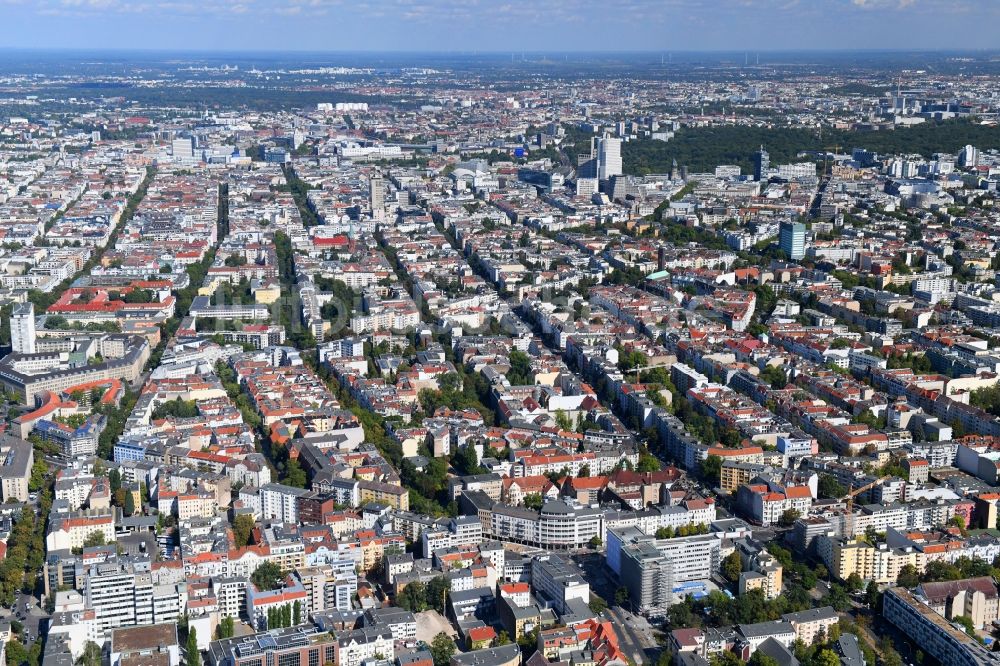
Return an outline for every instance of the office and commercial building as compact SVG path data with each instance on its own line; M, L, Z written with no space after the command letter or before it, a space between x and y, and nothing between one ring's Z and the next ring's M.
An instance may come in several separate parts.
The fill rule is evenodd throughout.
M593 139L594 145L592 152L596 159L597 169L597 176L599 180L608 180L613 176L622 175L621 139L606 137Z
M575 565L559 556L546 554L537 556L531 562L531 574L532 584L536 592L551 602L558 613L563 614L567 611L567 603L572 599L577 599L588 604L590 600L590 585L584 579Z
M13 310L10 322L12 350L24 354L36 354L36 336L34 306L31 302L17 304Z
M177 160L192 159L194 155L193 144L192 139L188 137L176 138L171 143L171 151L175 161Z
M781 250L785 252L789 259L796 260L802 259L805 255L805 225L797 222L782 222L780 226L779 237L779 246Z
M264 632L212 642L209 647L208 662L211 666L259 666L263 664L279 664L283 666L313 666L317 664L343 663L338 660L338 639L331 633L311 626L307 627L298 626L290 628Z
M752 157L754 168L754 180L759 181L767 179L767 172L770 168L769 157L768 153L764 149L762 145L759 150L760 151L755 152Z
M721 562L721 541L715 534L665 539L645 539L632 541L626 538L620 554L620 575L622 583L629 591L631 600L641 609L663 609L677 602L683 595L683 583L708 580L718 570Z
M385 192L383 180L380 174L376 172L370 177L369 181L370 195L369 195L371 214L374 219L380 220L384 218L385 214Z

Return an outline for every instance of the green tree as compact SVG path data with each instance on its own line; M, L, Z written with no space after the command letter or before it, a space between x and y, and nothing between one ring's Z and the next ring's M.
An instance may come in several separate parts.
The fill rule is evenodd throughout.
M292 626L298 626L301 622L301 606L300 601L296 600L293 605L292 610Z
M840 666L841 662L840 659L834 651L830 649L824 648L816 654L812 661L813 666Z
M434 662L434 666L448 666L451 658L454 654L456 650L454 641L444 632L440 632L434 638L430 646L430 651Z
M601 597L592 591L590 597L589 607L592 612L598 615L608 609L608 603Z
M756 650L748 662L749 666L779 666L778 662L772 657L760 650Z
M724 651L716 655L713 655L710 661L711 666L744 666L744 662L735 654L729 651Z
M102 662L102 651L99 645L91 641L86 641L83 652L76 662L77 666L101 666Z
M543 506L543 499L540 493L529 493L524 498L523 503L526 508L537 510Z
M786 527L790 526L801 516L801 512L795 509L785 509L779 519L779 525Z
M267 561L259 565L252 574L251 580L256 587L261 591L266 591L276 589L281 585L284 575L279 566L275 562Z
M831 499L842 499L847 493L847 489L841 484L832 475L824 474L819 477L818 484L818 496Z
M427 595L425 585L419 581L415 581L406 585L397 596L396 600L396 604L402 608L414 612L420 612L427 609Z
M897 585L908 588L916 587L920 582L920 575L915 566L911 564L907 564L901 568L897 579Z
M865 593L865 600L870 609L877 610L881 596L878 585L873 581L869 581Z
M445 598L450 590L450 580L444 576L437 576L428 582L426 588L426 597L427 605L440 613L444 614L447 599Z
M721 477L721 473L722 461L721 457L714 455L709 455L706 459L701 462L699 468L699 472L701 477L705 482L714 486L720 483Z
M852 593L859 592L864 588L864 584L860 576L856 572L852 572L845 581L847 589Z
M510 368L507 374L508 381L514 386L534 384L534 375L531 365L531 358L525 353L519 350L513 350L509 356Z
M623 586L621 586L616 589L615 596L615 604L618 606L622 606L629 600L630 596L628 588Z
M937 560L928 563L924 571L922 579L928 582L950 581L962 579L962 573L959 567L947 562Z
M639 460L636 469L639 472L652 472L659 471L661 467L661 462L644 447L640 448Z
M87 548L98 546L102 546L106 544L104 533L100 531L92 531L85 539L82 547Z
M670 626L682 628L690 628L696 626L698 622L697 617L692 609L691 604L686 601L675 604L668 609L668 615Z
M723 560L721 569L724 577L732 583L738 583L742 571L742 564L740 556L738 552L734 551Z
M250 542L250 538L255 525L255 517L251 514L241 514L236 516L233 526L234 542L237 549L245 548Z
M121 487L121 476L119 470L113 467L109 472L109 487L112 494L116 493Z
M125 515L130 516L134 515L136 511L134 493L130 491L126 491L125 498L124 506L123 508Z
M196 630L194 627L189 627L185 652L186 666L200 666L201 662L201 656L198 648Z
M6 645L5 653L7 666L19 666L27 660L27 652L23 644L16 638L12 638ZM98 661L96 666L100 666L100 661Z
M978 641L979 639L975 629L974 623L972 621L967 615L952 617L952 621L962 626L965 632L971 637Z
M218 629L219 638L222 639L233 637L235 633L234 618L226 616L220 621Z
M298 488L306 488L307 480L306 474L298 460L294 458L291 458L286 461L285 470L285 474L282 482L285 485Z
M825 602L839 612L844 612L850 609L851 605L850 599L844 586L835 583L830 586L830 593L825 597Z
M786 373L780 367L768 365L760 374L760 379L768 383L774 389L779 390L784 389L788 382Z
M539 628L536 626L532 631L525 634L518 638L517 642L525 658L525 659L531 656L537 651L537 647L539 634Z
M48 471L48 466L45 460L41 455L35 458L32 467L28 486L30 492L37 492L42 489L46 482L46 478Z
M452 457L452 464L460 475L474 475L482 472L475 446L469 443L456 450Z

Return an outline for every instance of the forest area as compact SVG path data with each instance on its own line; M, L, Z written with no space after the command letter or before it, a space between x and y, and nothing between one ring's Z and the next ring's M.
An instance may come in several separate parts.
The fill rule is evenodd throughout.
M639 175L669 172L674 159L693 172L707 172L722 164L737 164L747 173L752 173L751 155L762 145L769 152L771 165L808 160L796 156L803 151L835 150L842 153L849 152L854 148L863 148L881 154L906 154L917 153L929 159L936 152L955 153L968 143L982 150L1000 149L1000 127L980 125L967 120L952 120L943 122L927 122L920 125L887 131L869 131L824 129L821 137L816 131L804 128L723 126L703 128L681 128L669 142L647 139L625 142L622 147L623 166L625 173Z

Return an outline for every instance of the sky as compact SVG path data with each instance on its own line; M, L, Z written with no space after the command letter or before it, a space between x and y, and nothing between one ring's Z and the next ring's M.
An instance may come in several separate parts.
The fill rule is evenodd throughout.
M1000 0L0 0L0 48L28 48L286 51L470 51L485 52L646 51L904 49L1000 49Z

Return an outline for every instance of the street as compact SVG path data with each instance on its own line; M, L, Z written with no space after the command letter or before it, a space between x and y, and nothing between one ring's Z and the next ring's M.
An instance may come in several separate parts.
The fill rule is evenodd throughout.
M651 663L654 659L655 653L658 649L658 645L653 635L652 629L644 617L634 614L619 606L609 607L607 612L616 626L621 648L636 664Z
M14 611L7 608L0 609L0 618L13 622L19 622L24 626L21 635L21 641L28 647L39 638L40 626L48 617L39 604L39 600L32 595L18 591L15 596ZM28 607L27 612L25 608L26 603Z

